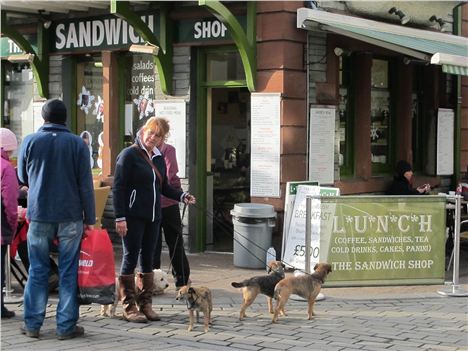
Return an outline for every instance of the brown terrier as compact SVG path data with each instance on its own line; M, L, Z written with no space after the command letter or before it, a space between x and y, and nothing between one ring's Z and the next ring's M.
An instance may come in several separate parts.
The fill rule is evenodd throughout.
M187 330L190 331L193 329L194 319L194 311L196 311L197 322L199 322L199 311L203 312L204 316L204 330L206 333L209 329L209 324L211 323L212 301L212 295L210 290L206 287L194 287L187 285L181 287L177 293L176 300L180 300L182 299L186 301L189 312L189 325Z
M250 278L238 283L233 281L231 285L236 288L242 288L243 298L243 302L241 305L239 320L243 320L246 316L245 311L254 301L258 294L263 294L267 296L267 302L269 311L272 315L274 313L272 304L272 300L274 293L274 289L276 284L285 277L284 269L281 261L270 261L268 264L268 275L258 276Z
M314 273L297 276L290 276L280 281L276 286L274 292L274 297L277 301L277 303L274 315L272 319L272 323L277 322L279 313L284 311L284 307L291 294L296 294L302 297L308 301L308 319L310 320L314 314L313 309L315 299L319 293L324 282L327 276L332 270L331 265L327 263L317 263L314 268Z

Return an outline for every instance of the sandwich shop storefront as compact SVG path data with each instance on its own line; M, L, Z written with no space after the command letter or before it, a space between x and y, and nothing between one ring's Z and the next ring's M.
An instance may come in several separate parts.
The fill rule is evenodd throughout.
M229 229L228 212L235 202L248 202L250 193L248 172L250 139L249 128L250 93L247 85L242 60L226 26L206 10L196 7L165 13L155 11L137 15L141 22L133 26L123 18L107 15L71 19L54 19L49 30L50 42L50 63L49 78L51 90L49 96L63 99L69 112L68 126L88 144L93 175L105 184L111 184L116 157L122 148L131 144L138 129L153 115L167 117L171 124L170 142L176 146L182 185L197 195L200 210L192 207L185 219L184 234L197 230L197 235L192 235L185 240L192 252L208 249L232 251L232 233ZM157 49L164 51L170 62L158 55L142 36L146 29L162 41L172 39L165 47L161 44ZM246 31L246 5L234 7L242 32ZM40 109L44 100L30 96L30 100ZM104 218L103 224L112 232L112 218ZM170 28L161 27L161 18L170 19ZM220 187L237 189L226 196ZM27 135L38 128L32 128L22 134ZM27 108L21 113L29 114ZM223 231L215 226L223 226Z

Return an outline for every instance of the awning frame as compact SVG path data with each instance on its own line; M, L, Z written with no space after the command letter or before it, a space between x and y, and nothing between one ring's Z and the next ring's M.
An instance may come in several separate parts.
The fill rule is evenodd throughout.
M297 10L297 28L312 30L318 29L349 37L378 46L437 65L441 65L443 72L468 75L468 38L432 31L418 29L391 24L348 15L333 13L317 9L301 8ZM422 43L416 50L403 41L409 38L421 39ZM456 54L466 52L466 55L462 56Z

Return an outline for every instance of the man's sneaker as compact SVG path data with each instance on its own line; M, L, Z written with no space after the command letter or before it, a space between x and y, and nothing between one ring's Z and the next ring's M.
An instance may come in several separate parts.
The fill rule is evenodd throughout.
M27 337L34 338L39 338L39 330L28 330L25 326L21 326L20 329L21 333L27 336Z
M74 330L72 332L64 334L57 334L57 339L60 340L66 340L74 338L83 336L84 334L84 328L80 326L75 326Z

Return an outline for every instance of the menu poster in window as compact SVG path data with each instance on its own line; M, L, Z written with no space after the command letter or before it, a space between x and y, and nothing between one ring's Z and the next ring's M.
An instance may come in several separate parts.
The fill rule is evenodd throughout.
M309 124L310 128L309 147L309 180L317 181L321 184L333 184L334 180L334 163L335 129L335 118L336 110L334 106L325 106L321 107L317 106L312 106L310 110L310 120Z
M280 113L281 93L251 93L251 181L250 196L255 197L280 197Z
M155 116L164 118L168 120L170 125L170 131L167 143L175 147L176 149L176 154L179 170L178 175L181 179L186 177L186 104L185 100L177 99L179 100L162 100L154 101L154 108Z
M135 135L138 129L142 127L148 118L154 116L154 104L153 100L155 95L155 67L152 54L133 54L131 57L131 69L129 79L127 82L127 101L133 101L134 107L135 106L132 124L133 130L132 134Z
M454 111L451 109L443 109L438 109L437 138L437 160L436 171L437 175L453 175L454 152L453 148L454 142Z

